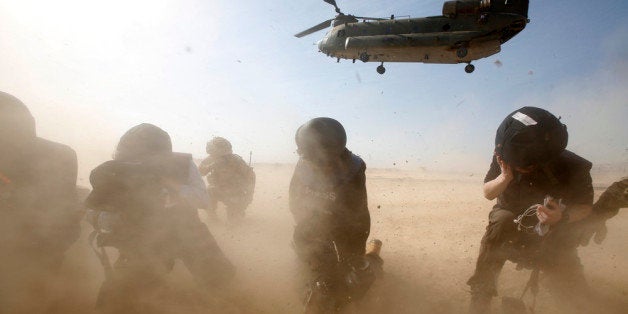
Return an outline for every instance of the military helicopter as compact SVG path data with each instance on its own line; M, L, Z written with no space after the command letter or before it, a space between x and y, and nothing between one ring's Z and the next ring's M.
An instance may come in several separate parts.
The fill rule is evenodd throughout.
M338 62L342 59L360 60L364 62L382 62L376 69L379 74L385 74L384 62L415 62L449 64L466 63L465 72L472 73L476 68L471 62L500 52L502 45L524 29L529 20L528 15L529 0L464 0L444 2L441 16L395 19L394 14L389 18L362 17L342 13L334 0L322 0L336 7L337 16L294 35L300 38L331 26L332 28L318 44L319 51L331 57L336 57Z

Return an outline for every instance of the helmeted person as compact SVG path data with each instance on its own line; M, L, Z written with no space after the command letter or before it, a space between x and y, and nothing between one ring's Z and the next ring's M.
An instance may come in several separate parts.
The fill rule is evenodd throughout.
M0 91L0 251L3 255L0 259L0 307L9 312L35 312L42 309L25 309L43 303L31 301L35 299L42 301L41 290L49 276L62 264L64 253L79 237L81 213L78 206L76 191L77 169L77 159L74 150L67 146L38 137L36 133L35 120L25 105L19 99Z
M89 178L94 189L86 201L89 222L94 226L99 256L105 268L106 280L100 290L96 308L113 312L126 312L148 308L142 302L158 289L163 276L171 270L176 259L180 259L201 287L214 292L226 285L234 275L234 268L217 244L206 225L201 222L197 210L205 205L208 199L204 184L190 154L173 153L170 136L163 130L151 124L144 123L133 127L122 136L117 146L113 160L105 162L93 170ZM111 268L104 247L113 247L119 250L119 257Z
M488 200L498 199L489 215L489 222L482 240L474 274L467 283L471 288L472 297L470 309L472 313L489 313L491 299L497 295L496 282L505 261L509 259L534 270L529 283L537 284L539 270L546 274L546 282L555 298L564 300L575 295L584 295L589 291L576 250L579 240L577 223L591 214L593 199L592 180L590 174L592 163L566 149L568 137L567 128L559 119L544 109L533 107L524 107L507 115L496 132L494 156L484 182L484 195Z
M207 206L207 210L210 216L214 216L217 208L218 202L222 202L226 206L226 210L229 221L234 222L244 218L245 211L252 201L254 192L256 176L252 168L238 155L233 153L231 143L227 140L221 137L214 137L211 141L207 142L206 149L209 156L200 163L199 168L201 175L206 176L210 200Z
M383 262L379 256L381 241L375 240L370 243L369 253L365 250L370 231L370 216L367 204L367 193L365 183L365 172L366 166L363 160L349 151L346 147L347 138L343 126L334 119L322 117L310 120L298 129L295 136L299 157L290 185L289 196L289 206L296 223L293 236L294 248L299 258L305 265L308 278L308 291L305 303L307 313L326 313L339 310L350 301L359 300L369 288L375 279L375 274L379 272Z
M593 206L592 214L583 222L584 226L583 227L584 230L581 244L587 246L592 237L597 244L601 244L606 237L608 231L606 225L606 221L617 215L620 208L628 208L628 177L625 177L620 180L610 185L600 196Z

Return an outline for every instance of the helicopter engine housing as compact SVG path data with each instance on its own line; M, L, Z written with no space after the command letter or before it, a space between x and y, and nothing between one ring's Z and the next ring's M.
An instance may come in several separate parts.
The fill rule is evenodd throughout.
M482 12L490 10L491 5L490 0L471 0L463 1L457 0L459 1L448 1L444 2L443 6L442 15L449 17L455 17L459 15L476 15Z

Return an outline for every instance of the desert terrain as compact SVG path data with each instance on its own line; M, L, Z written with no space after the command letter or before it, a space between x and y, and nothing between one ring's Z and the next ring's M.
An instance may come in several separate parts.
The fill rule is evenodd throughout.
M484 199L481 192L483 173L443 173L389 169L367 169L367 185L372 223L371 236L383 240L384 278L375 284L363 304L357 307L356 313L466 313L469 301L468 287L465 283L472 272L489 211L493 203ZM219 312L230 313L300 313L301 301L297 260L290 246L293 224L288 207L288 188L293 166L281 164L256 164L257 184L255 197L242 224L234 227L226 224L224 211L219 209L219 220L209 220L204 211L199 213L227 255L237 267L236 279L228 291L221 291L227 296L224 305L218 310L209 311L196 303L193 279L179 262L167 280L170 284L168 298L160 299L157 307L165 313ZM593 244L578 250L588 279L593 289L610 300L611 308L599 310L600 314L618 309L617 304L628 304L628 247L625 237L628 227L628 214L625 210L607 223L609 235L601 245ZM50 279L52 295L44 300L40 299L32 302L45 302L49 312L70 313L91 313L98 288L103 279L103 272L98 260L87 244L87 235L92 228L84 222L81 239L72 246L58 278ZM512 263L507 262L499 281L500 296L520 296L530 273L526 270L517 271ZM605 169L593 173L596 198L611 183L625 174L625 169L612 171ZM537 300L536 313L562 313L544 288L541 276L541 289ZM493 310L498 313L500 301L496 299L493 303Z

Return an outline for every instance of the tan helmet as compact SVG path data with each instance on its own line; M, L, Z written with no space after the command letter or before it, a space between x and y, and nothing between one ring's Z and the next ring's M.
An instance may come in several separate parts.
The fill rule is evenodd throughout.
M230 142L224 138L220 137L215 137L207 143L206 146L206 151L209 155L220 156L232 154L232 146Z

